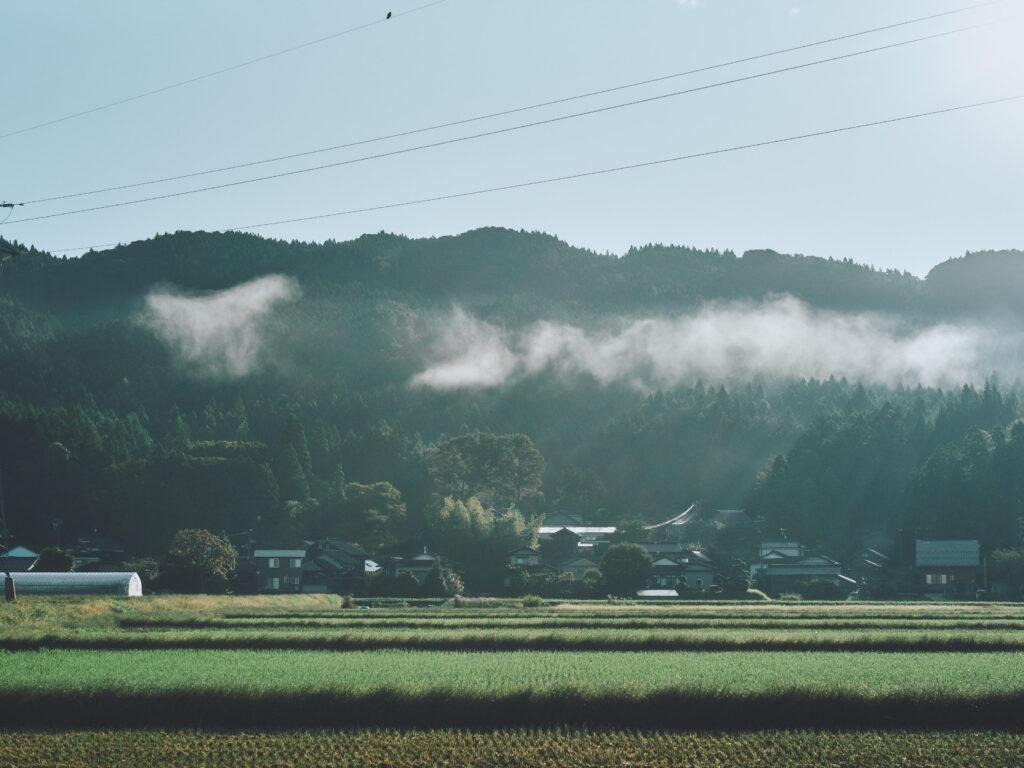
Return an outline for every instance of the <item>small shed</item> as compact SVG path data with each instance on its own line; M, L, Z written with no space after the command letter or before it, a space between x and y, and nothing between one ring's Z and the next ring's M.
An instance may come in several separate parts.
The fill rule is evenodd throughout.
M96 595L130 597L142 596L142 583L138 574L133 572L80 573L72 572L18 572L11 573L18 595Z

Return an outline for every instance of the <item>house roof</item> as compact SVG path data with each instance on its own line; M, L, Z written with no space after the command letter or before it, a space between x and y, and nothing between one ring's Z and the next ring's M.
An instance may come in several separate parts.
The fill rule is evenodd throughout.
M354 558L368 557L368 553L358 545L342 539L329 537L318 541L308 543L317 545L321 551L328 552L339 552Z
M518 549L510 553L509 552L510 556L515 555L538 555L541 553L538 549L530 547L522 547Z
M611 526L541 526L538 530L539 534L544 535L552 535L565 530L580 536L596 534L603 534L610 535L617 532L617 527Z
M545 516L544 521L549 527L578 526L582 524L582 519L578 516L570 513L562 512L557 512L551 515Z
M344 571L351 570L354 566L350 564L345 564L330 556L324 554L312 559L307 559L303 566L304 571L328 570L333 571Z
M727 527L746 528L752 528L756 526L756 522L749 516L745 510L739 509L725 509L721 510L716 510L713 517L713 521Z
M23 546L16 546L3 553L0 557L9 558L22 558L26 559L31 558L37 558L40 554Z
M664 521L654 524L642 526L644 530L653 530L668 526L683 526L691 522L692 518L691 514L697 505L694 503L682 512Z
M641 543L640 546L644 548L649 554L665 554L669 553L678 554L688 551L681 543L675 542L663 542L661 543Z
M813 555L800 558L795 561L805 565L839 565L838 561L819 555Z
M566 567L581 568L587 566L598 568L598 564L595 562L587 558L579 557L581 558L571 558L560 563L558 567Z
M790 566L818 566L822 565L835 566L839 566L838 562L824 556L818 555L805 555L799 556L782 554L776 550L773 550L757 560L757 562Z
M652 563L653 567L679 567L681 564L673 559L666 557L661 557Z
M915 564L919 567L977 567L980 563L980 546L978 540L915 540Z
M636 593L637 597L644 598L671 598L679 596L677 591L673 589L643 589L645 590L640 590Z
M442 566L449 567L454 564L449 559L436 554L424 547L405 557L399 556L390 557L385 559L384 563L390 565L403 565L407 567L431 567L436 562Z
M699 550L690 550L689 555L691 560L697 560L701 564L709 566L713 565L713 561L709 557Z
M302 549L256 549L253 553L253 558L304 558L306 554L306 550Z

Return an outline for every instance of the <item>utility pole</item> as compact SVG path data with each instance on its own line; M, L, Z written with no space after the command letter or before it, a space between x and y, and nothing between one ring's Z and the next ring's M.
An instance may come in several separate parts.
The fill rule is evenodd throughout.
M0 469L0 544L5 544L11 535L7 525L5 513L3 480L2 471Z

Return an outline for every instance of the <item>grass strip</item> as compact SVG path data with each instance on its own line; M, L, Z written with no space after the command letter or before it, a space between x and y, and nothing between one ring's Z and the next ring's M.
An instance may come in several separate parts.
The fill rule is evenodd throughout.
M486 728L563 726L681 730L751 730L779 728L955 730L965 728L1013 731L1024 729L1024 654L748 653L487 653L380 651L346 654L293 651L208 651L192 649L176 651L51 651L0 654L0 721L4 728L139 728L164 727L292 729L381 726Z
M757 629L780 630L790 629L845 630L952 630L995 631L1024 630L1024 620L904 620L874 619L863 620L779 619L701 619L653 618L649 619L585 618L553 618L537 617L505 619L501 617L464 617L460 616L399 619L342 615L336 617L279 619L238 619L191 617L183 618L125 618L116 623L125 629L296 629L366 627L385 629L456 629L463 628L588 629L655 630L678 629Z

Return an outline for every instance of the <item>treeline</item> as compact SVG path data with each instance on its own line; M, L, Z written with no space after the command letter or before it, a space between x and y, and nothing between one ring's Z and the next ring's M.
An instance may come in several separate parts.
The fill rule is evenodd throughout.
M97 531L119 538L137 555L159 555L179 528L200 528L268 542L293 542L319 536L345 536L374 551L426 544L464 563L528 542L541 515L556 510L577 513L587 521L625 524L665 519L697 499L709 508L744 504L775 528L836 554L847 554L870 534L892 535L900 527L925 535L980 537L988 549L1015 545L1017 516L1024 515L1024 436L1018 399L993 385L951 393L929 390L869 391L842 381L724 388L691 387L646 396L612 417L597 412L584 421L563 392L566 416L533 426L536 440L521 433L494 433L489 427L511 428L510 420L484 410L473 396L460 397L464 434L449 437L440 429L429 436L407 431L400 411L396 421L353 419L349 428L340 404L239 398L228 408L212 402L194 412L174 409L160 419L141 412L118 413L88 405L47 409L0 399L0 466L8 525L17 539L40 546L64 544Z
M1024 511L1024 422L1020 422L1020 403L1016 394L1005 394L991 382L980 392L969 386L945 398L933 419L923 397L902 405L889 402L871 410L818 416L787 453L772 460L747 499L748 505L765 516L770 529L783 528L801 540L840 555L852 555L871 534L893 534L900 528L924 538L978 538L986 550L1018 545Z

